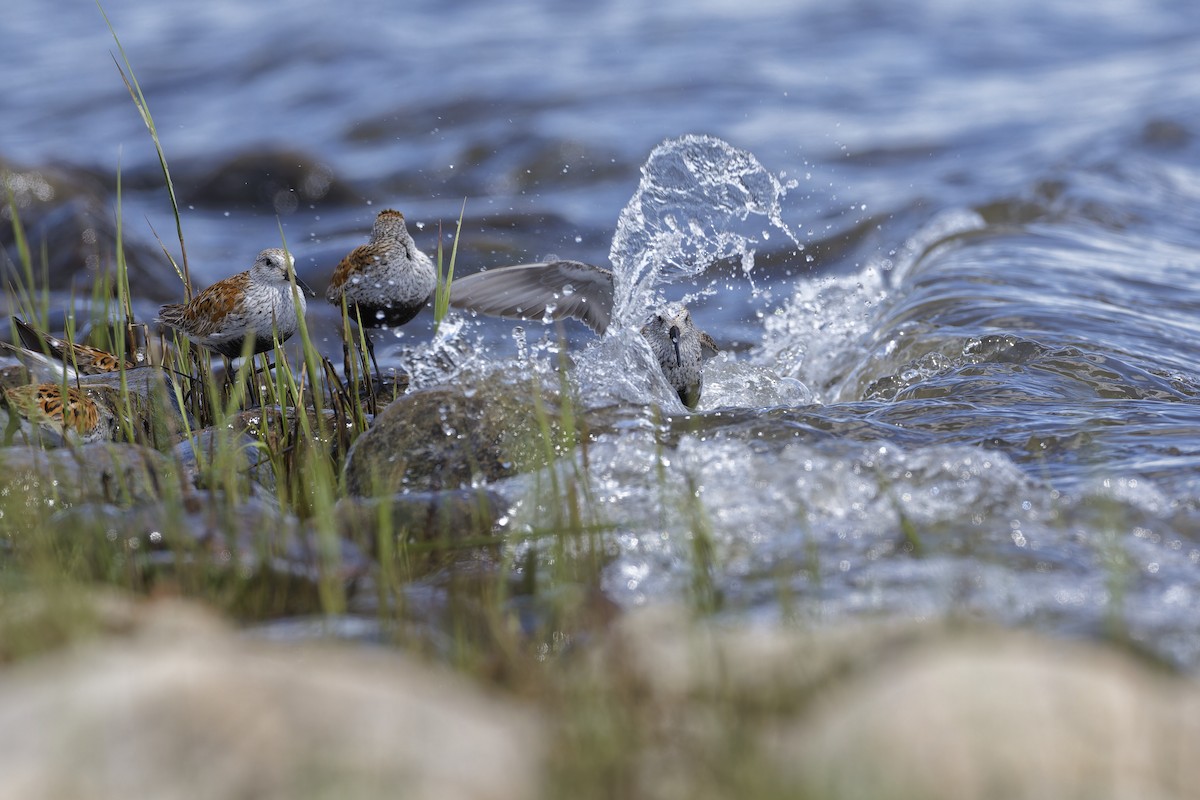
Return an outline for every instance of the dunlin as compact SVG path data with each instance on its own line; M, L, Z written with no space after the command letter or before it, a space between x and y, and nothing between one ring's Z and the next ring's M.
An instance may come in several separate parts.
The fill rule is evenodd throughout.
M133 359L123 358L101 349L55 337L31 326L16 316L11 319L17 331L22 347L3 345L12 351L35 374L48 374L57 379L65 377L72 381L86 375L96 375L134 369L146 364L146 355L141 352L133 353Z
M3 431L4 444L10 445L18 435L27 443L57 444L65 441L82 444L113 439L116 432L115 391L109 386L83 387L67 387L65 395L61 385L50 383L41 383L5 389L0 399L8 418Z
M578 319L602 335L610 325L614 300L613 274L609 270L576 261L552 261L512 266L474 274L455 280L451 287L451 304L456 307L497 316L522 319ZM687 408L692 409L699 403L703 382L703 361L717 353L719 349L709 335L695 327L688 310L681 306L673 306L656 313L641 330L659 362L664 374Z
M326 296L329 302L340 307L344 300L350 319L361 319L363 326L371 328L390 328L400 326L412 320L428 302L436 287L437 277L434 263L430 257L417 248L406 227L403 213L388 209L378 212L369 242L352 250L335 268ZM379 371L372 343L368 337L367 344L377 375Z
M641 330L641 334L647 339L670 385L674 388L683 404L693 410L699 402L703 385L703 361L717 354L718 349L713 339L706 333L695 327L688 309L677 305L656 313Z
M311 290L296 277L296 282L301 291L293 293L288 275L293 273L294 259L281 248L269 248L261 252L250 269L217 282L202 291L187 304L164 304L159 311L159 321L183 334L194 343L232 359L242 355L245 340L252 337L252 355L272 349L275 337L282 343L291 337L299 328L299 319L306 311L305 293L312 294Z

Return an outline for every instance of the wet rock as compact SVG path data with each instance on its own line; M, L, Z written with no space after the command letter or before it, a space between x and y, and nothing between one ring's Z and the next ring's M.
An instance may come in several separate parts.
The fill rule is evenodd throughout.
M44 512L89 502L112 503L123 507L156 499L168 483L175 479L175 467L162 454L144 446L128 444L96 443L82 446L49 451L27 446L0 447L0 507L6 512L5 519L9 524L36 523Z
M235 413L224 426L213 426L196 431L189 438L178 441L172 449L189 479L198 487L203 488L219 484L230 467L268 491L275 491L276 477L269 453L285 453L298 442L304 440L302 415L294 408L282 408L276 405L251 409ZM312 407L304 409L313 445L335 460L346 447L354 430L354 422L326 408L319 416ZM215 480L206 467L212 465L214 454L232 455L235 460L233 464L216 465Z
M261 407L239 412L234 419L232 429L245 431L250 437L266 443L268 449L278 452L285 448L285 440L292 441L303 432L300 417L295 407L282 408L278 405ZM320 415L309 405L304 411L314 442L327 447L332 457L336 457L355 429L353 420L325 408Z
M255 618L322 611L321 581L335 581L345 589L352 589L355 582L369 574L374 563L352 542L318 534L311 524L302 524L295 516L280 512L275 501L253 498L235 500L216 492L192 492L182 498L125 509L107 503L77 506L52 517L53 528L66 533L98 577L104 575L115 564L132 564L147 589L163 579L196 585L195 575L202 573L208 577L198 585L225 587L221 595L229 608L244 617Z
M386 520L393 531L406 533L410 539L424 541L443 539L460 542L488 535L505 507L505 501L496 493L482 489L462 489L436 492L420 492L397 494L388 499L348 497L338 502L335 512L339 527L348 531L378 533L381 520Z
M171 450L180 467L184 477L193 487L202 488L223 484L220 476L229 475L228 470L233 469L236 475L248 478L264 489L272 492L275 488L275 475L273 465L268 455L260 445L260 441L247 433L213 427L209 427L196 432L190 437L178 442ZM225 460L218 463L218 457Z
M1177 120L1158 118L1152 118L1145 123L1140 133L1140 142L1149 147L1162 149L1168 151L1183 150L1193 142L1194 135L1187 126Z
M199 164L183 164L177 168L178 175L176 182L188 205L250 209L283 215L291 214L300 207L318 203L341 205L362 203L362 194L337 178L331 166L308 154L292 151L267 150L238 155L215 169Z
M335 507L335 516L338 528L345 537L353 539L368 547L377 547L381 536L402 537L406 543L444 542L448 546L470 546L490 536L497 519L503 514L506 504L496 493L481 489L464 489L438 492L420 492L397 494L389 498L371 498L347 497L340 500Z
M11 263L21 266L21 260L11 223L15 209L34 257L36 270L41 268L40 250L45 244L48 270L44 281L39 273L39 290L72 291L83 297L91 296L92 288L107 273L115 274L117 231L112 212L112 198L103 182L90 173L68 166L23 167L0 161L0 183L12 190L14 202L10 204L6 193L0 193L0 243ZM130 285L135 287L139 297L158 301L173 298L178 292L178 279L161 254L126 237L123 246L128 267ZM9 308L6 313L15 313L16 308Z
M302 798L314 796L514 799L538 796L547 740L537 718L526 709L487 694L465 681L398 654L374 649L269 643L238 635L188 604L159 600L142 606L132 632L20 663L0 672L0 795L5 797L176 798Z
M544 462L539 445L541 439L532 399L515 388L495 384L486 387L458 388L442 387L409 393L395 400L376 417L373 426L358 438L348 454L345 470L345 486L350 495L368 496L469 487L481 481L492 481Z
M464 174L489 175L488 190L493 193L519 194L523 192L580 186L590 186L607 179L622 179L629 173L616 152L599 149L580 141L523 135L510 137L507 141L481 140L466 147L454 161L461 169L446 172L446 179L452 181Z

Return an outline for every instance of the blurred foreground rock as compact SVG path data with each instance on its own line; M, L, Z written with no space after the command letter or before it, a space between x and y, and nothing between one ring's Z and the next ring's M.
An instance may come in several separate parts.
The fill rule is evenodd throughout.
M354 648L273 645L240 637L195 607L171 601L134 605L124 626L132 632L23 662L0 672L0 798L86 797L91 798L296 798L321 797L384 798L527 798L536 796L544 742L533 714L490 696L464 681L392 652Z
M1190 798L1200 791L1200 686L1118 649L1005 631L930 624L851 624L830 630L794 631L694 622L677 610L658 608L633 612L617 623L606 644L594 654L594 679L635 695L657 737L646 750L638 795L652 797L714 797L711 765L729 761L731 751L753 766L755 787L791 796L822 798L943 798L947 800L1035 798Z
M1121 653L1097 647L1004 634L956 638L925 647L820 699L807 719L783 726L771 738L771 748L785 772L815 793L838 797L1009 798L1148 798L1196 797L1200 786L1200 697L1194 684L1173 679Z

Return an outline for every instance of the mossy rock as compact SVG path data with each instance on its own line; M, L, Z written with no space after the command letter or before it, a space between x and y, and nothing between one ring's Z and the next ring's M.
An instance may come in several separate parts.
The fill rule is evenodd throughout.
M359 437L346 457L345 488L350 495L379 496L411 491L434 491L471 487L545 464L545 454L559 449L562 440L558 400L550 396L541 403L546 412L539 421L536 405L528 390L493 383L469 388L439 387L417 391L398 398L377 416L371 428ZM546 446L544 429L549 433L551 448Z

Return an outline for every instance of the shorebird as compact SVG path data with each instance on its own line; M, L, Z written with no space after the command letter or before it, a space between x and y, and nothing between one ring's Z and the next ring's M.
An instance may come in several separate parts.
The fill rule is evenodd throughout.
M276 338L283 343L298 330L300 317L306 312L305 293L314 294L304 283L294 276L294 259L281 248L271 248L261 251L250 269L219 281L199 293L187 304L164 304L159 311L159 322L181 333L194 343L230 359L241 357L246 339L252 339L251 355L271 350ZM294 278L300 291L293 293L289 276Z
M480 272L455 280L451 287L450 305L486 314L517 319L579 319L598 334L604 334L611 322L614 299L614 276L610 270L576 261L561 260L518 265ZM719 348L708 334L696 328L687 309L675 304L660 310L641 329L669 383L687 408L694 409L699 401L703 385L703 361L717 354Z
M82 376L97 375L134 369L147 364L146 353L139 351L130 354L132 358L123 358L102 349L56 337L33 327L14 315L12 320L21 345L16 345L0 342L0 348L11 352L26 368L34 376L48 380L58 380L65 377L71 381L77 381Z
M369 242L354 248L336 267L326 294L327 300L335 306L345 307L350 320L359 320L366 328L392 328L401 326L413 319L428 302L436 287L437 281L435 265L430 257L417 248L406 227L403 213L390 209L378 212ZM376 375L380 374L371 339L366 336L367 347ZM346 342L347 361L349 346Z
M0 409L8 415L3 430L4 445L11 445L18 434L26 443L58 444L64 441L81 444L114 439L117 429L115 405L117 393L109 386L86 386L65 388L55 383L41 383L4 389L0 396Z

